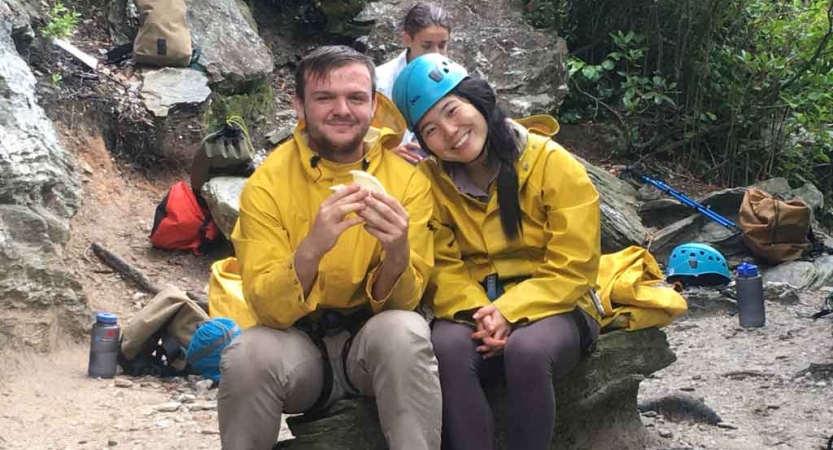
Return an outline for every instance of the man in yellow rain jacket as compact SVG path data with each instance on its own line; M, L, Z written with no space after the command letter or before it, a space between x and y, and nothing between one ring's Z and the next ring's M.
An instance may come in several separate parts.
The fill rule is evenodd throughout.
M302 60L296 71L295 109L300 119L292 140L280 146L250 178L241 196L239 220L232 234L242 278L244 296L259 324L243 332L224 352L218 405L222 445L225 450L271 449L277 438L282 412L299 413L320 407L351 393L376 398L381 427L391 449L440 449L441 399L437 368L427 323L413 310L421 299L433 262L433 236L427 225L433 211L429 181L424 175L389 150L400 142L402 134L387 128L371 127L385 111L373 112L377 107L372 61L346 46L320 47ZM372 193L352 183L352 170L369 172L381 182L387 193Z

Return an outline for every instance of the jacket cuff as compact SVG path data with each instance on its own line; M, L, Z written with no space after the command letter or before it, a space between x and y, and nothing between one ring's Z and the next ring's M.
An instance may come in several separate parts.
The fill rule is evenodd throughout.
M380 299L374 298L372 294L373 286L375 284L382 262L372 269L369 274L366 286L366 294L371 306L373 313L375 314L383 310L389 299L402 299L402 303L411 303L404 300L409 299L414 295L413 293L416 289L416 279L415 270L412 265L408 265L405 270L401 273L388 293L385 297Z

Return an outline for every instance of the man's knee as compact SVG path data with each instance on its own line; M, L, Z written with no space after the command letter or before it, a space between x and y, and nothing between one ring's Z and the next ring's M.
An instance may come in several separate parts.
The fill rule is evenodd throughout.
M312 344L304 341L305 337L295 330L289 331L282 331L260 326L255 326L244 331L227 346L222 353L221 366L222 379L225 383L244 388L250 386L273 381L287 382L287 376L297 366L311 359L320 359L320 355Z
M369 319L362 331L364 335L363 339L367 341L367 346L369 353L387 358L404 359L426 356L434 358L430 340L431 333L428 324L424 318L418 314L411 311L392 310L382 312Z

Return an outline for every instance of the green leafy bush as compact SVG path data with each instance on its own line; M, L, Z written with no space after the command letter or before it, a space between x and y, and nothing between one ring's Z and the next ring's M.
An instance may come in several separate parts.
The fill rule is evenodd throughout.
M45 38L52 39L52 38L65 39L72 35L76 28L81 14L70 10L64 6L61 2L56 2L47 15L47 25L42 29L42 34Z
M664 0L526 0L528 19L537 26L544 22L533 13L555 8L563 17L547 24L566 39L572 51L570 92L558 113L560 121L588 120L611 121L624 131L626 157L636 159L652 156L682 164L712 182L737 185L772 176L786 176L796 184L811 181L830 197L833 191L833 0Z

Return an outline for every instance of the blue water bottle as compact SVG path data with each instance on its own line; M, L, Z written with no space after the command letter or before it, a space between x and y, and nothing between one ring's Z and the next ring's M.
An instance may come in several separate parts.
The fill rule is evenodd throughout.
M761 327L765 325L765 310L762 279L757 266L750 263L744 262L736 269L736 285L738 309L740 326L745 328L756 327Z
M116 315L111 313L104 312L96 314L96 322L92 329L88 371L89 377L112 378L116 375L118 355L120 343L120 329Z

